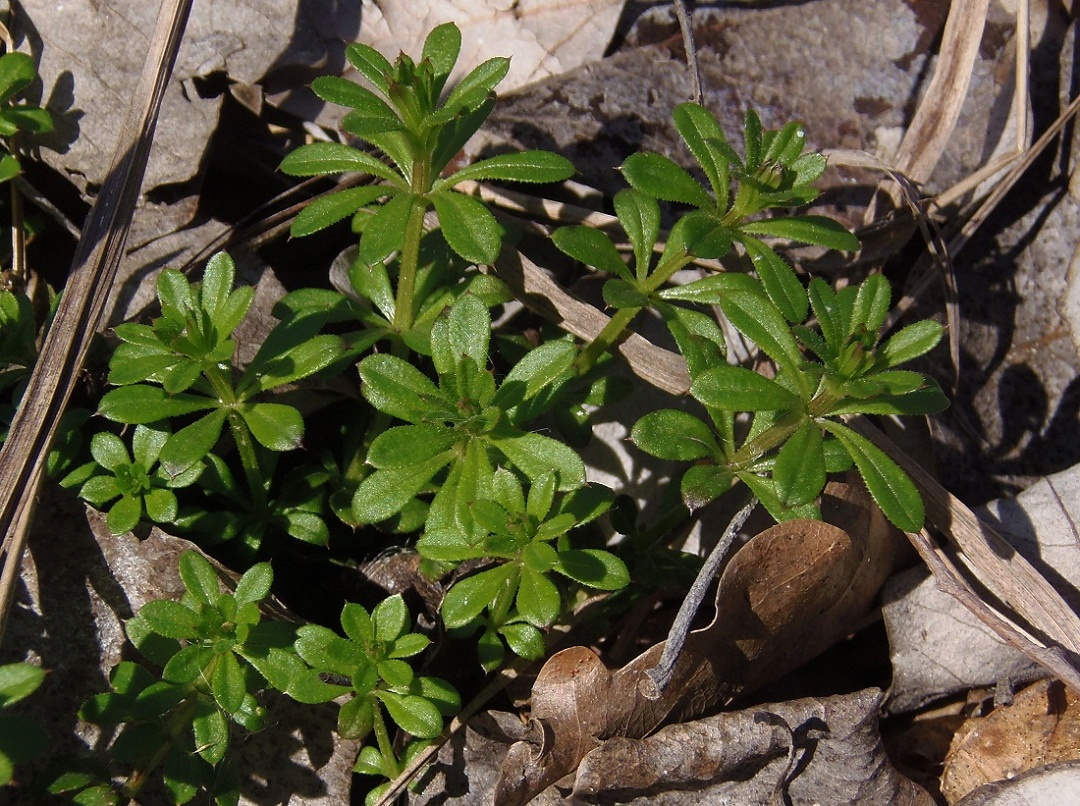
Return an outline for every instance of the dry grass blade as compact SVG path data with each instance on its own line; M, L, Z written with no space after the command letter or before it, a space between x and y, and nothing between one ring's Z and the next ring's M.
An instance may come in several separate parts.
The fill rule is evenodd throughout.
M192 0L164 0L107 179L103 184L73 259L73 268L49 334L0 454L0 530L3 534L3 568L0 574L0 634L6 621L26 539L33 516L37 490L42 479L47 453L84 361L92 335L104 324L107 304L138 196L162 99L187 22Z
M982 36L989 0L953 0L945 26L937 66L927 91L902 141L895 161L898 171L920 185L929 178L954 130L970 82L971 74Z
M914 481L923 496L928 519L959 549L962 557L988 589L1021 617L1050 640L1072 653L1080 653L1080 618L1041 574L988 524L981 520L965 505L879 431L864 421L854 420L850 425L892 457ZM1044 663L1046 656L1018 646L1020 650L1039 663Z

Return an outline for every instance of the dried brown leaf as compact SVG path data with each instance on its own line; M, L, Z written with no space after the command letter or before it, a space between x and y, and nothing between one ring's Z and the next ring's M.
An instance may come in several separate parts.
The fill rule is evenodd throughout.
M956 803L976 788L991 782L1010 779L1024 772L1050 763L1080 759L1080 696L1065 687L1060 681L1044 680L1034 684L1018 694L1011 705L1001 706L983 718L970 719L957 733L945 762L941 790L950 805Z
M496 793L497 803L521 804L575 769L583 756L605 740L617 736L641 738L666 721L687 719L719 707L801 665L847 635L868 610L895 561L896 536L862 488L830 483L823 506L825 516L847 528L816 521L793 521L773 527L754 537L734 556L721 578L716 598L716 616L710 625L689 635L669 686L654 700L646 696L649 681L646 672L658 663L664 644L654 646L621 669L612 672L586 647L573 647L555 655L544 665L533 687L532 717L542 742L517 742L506 756Z

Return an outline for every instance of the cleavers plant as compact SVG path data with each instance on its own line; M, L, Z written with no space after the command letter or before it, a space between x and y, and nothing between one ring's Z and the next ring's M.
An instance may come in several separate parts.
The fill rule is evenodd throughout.
M507 228L479 200L458 191L464 179L554 183L573 174L569 161L541 150L499 155L457 169L454 160L491 111L507 59L490 58L447 90L462 42L452 23L430 32L419 61L402 54L392 63L368 45L350 45L346 55L368 86L328 76L311 87L322 99L350 108L340 125L354 141L301 144L280 167L292 176L348 175L297 215L291 233L305 237L350 218L354 234L346 292L304 288L285 297L274 312L282 319L246 367L238 368L234 336L252 300L226 254L214 256L198 285L167 269L157 283L162 315L150 324L121 324L100 414L117 424L137 426L128 434L99 433L90 444L94 460L66 477L94 505L110 505L109 528L122 532L144 518L184 531L204 546L239 544L244 562L269 558L267 535L287 535L356 563L402 542L415 546L425 573L444 581L438 637L474 638L479 664L490 673L511 654L530 660L544 657L548 630L590 591L641 590L627 567L668 567L662 541L610 540L610 513L619 492L590 482L578 448L591 408L605 402L613 350L645 309L660 314L687 363L696 413L677 407L650 412L632 426L631 441L647 455L689 463L681 479L681 519L741 484L778 520L814 516L828 474L855 466L888 519L906 530L922 527L919 493L894 462L841 421L850 414L917 414L938 411L947 401L931 378L898 366L927 352L941 339L941 326L923 321L884 336L891 300L888 282L877 274L836 291L820 278L802 279L780 253L776 238L843 252L858 250L858 239L835 221L798 210L815 199L825 159L807 151L799 124L768 131L748 112L741 156L704 106L680 104L673 117L704 182L661 154L635 153L620 168L630 187L613 198L632 262L608 236L584 225L558 229L551 241L569 257L608 275L602 293L615 315L591 344L541 330L534 342L493 325L492 310L514 298L496 269ZM338 733L365 741L355 770L390 779L439 731L461 703L452 684L413 669L430 645L400 595L366 606L348 601L336 626L262 620L272 578L268 562L252 564L233 592L223 592L208 561L185 553L180 570L188 591L182 602L151 602L127 625L130 638L162 672L123 663L113 675L114 691L87 704L84 718L125 723L112 753L135 767L124 792L139 788L149 768L159 768L176 803L217 787L223 804L236 794L225 756L230 730L262 726L264 691L277 690L305 703L339 700ZM301 411L274 396L297 381L340 374L355 363L360 392L331 410L342 415L331 446L306 445ZM714 311L770 360L763 373L728 363L728 342ZM745 257L753 271L721 270ZM293 459L307 446L319 463ZM663 233L662 202L675 222ZM688 282L684 268L709 269ZM396 742L393 724L411 739Z

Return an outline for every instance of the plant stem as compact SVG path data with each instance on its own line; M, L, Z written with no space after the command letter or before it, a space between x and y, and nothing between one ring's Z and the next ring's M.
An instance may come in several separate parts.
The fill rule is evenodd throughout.
M642 308L620 308L611 318L601 331L582 351L575 362L575 366L579 374L583 374L593 367L596 361L616 343ZM693 261L693 255L683 254L660 263L641 285L640 291L649 296L659 289L677 271Z
M392 780L400 773L400 767L382 715L382 702L376 701L373 708L373 726L380 752L385 763L390 763L393 769L391 774L386 776Z
M266 511L267 499L264 478L258 460L250 431L240 414L233 408L236 402L236 394L224 371L218 366L204 367L203 371L222 404L228 408L227 418L237 449L249 488L253 505L257 513L262 514Z

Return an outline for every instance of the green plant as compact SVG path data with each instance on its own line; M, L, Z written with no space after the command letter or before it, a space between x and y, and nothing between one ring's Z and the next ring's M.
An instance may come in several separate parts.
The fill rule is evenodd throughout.
M311 624L300 627L295 645L297 653L317 672L348 678L349 686L334 686L333 695L349 695L349 700L340 707L337 732L344 738L365 740L374 732L376 744L365 744L360 750L355 769L360 773L394 779L411 759L443 730L443 717L453 715L460 707L460 696L450 684L440 678L416 676L404 659L419 655L431 642L426 636L408 631L410 615L401 596L392 596L382 601L370 614L358 604L347 603L342 610L340 622L346 638L323 626ZM400 753L396 752L383 711L404 731L413 737ZM368 794L368 801L377 800L383 788L377 787Z
M13 779L15 772L14 765L34 758L44 750L48 743L48 736L40 724L22 715L6 713L0 715L0 787L7 786ZM34 693L45 679L45 672L41 668L28 663L13 663L0 666L0 708L5 710Z
M14 97L38 79L37 69L30 55L18 52L9 52L0 57L0 137L13 138L20 132L37 133L46 133L53 130L54 125L51 115L47 110L30 103L17 103ZM0 182L9 181L20 173L21 165L10 147L0 158Z
M351 45L347 57L370 87L327 76L312 84L320 98L351 108L341 127L375 152L340 142L297 147L280 165L290 176L361 174L354 183L316 199L293 221L293 235L311 235L349 217L359 238L348 274L353 294L306 288L287 295L274 310L281 320L246 367L235 368L235 331L252 301L225 254L212 258L199 285L168 269L157 282L161 316L150 324L121 324L100 414L134 429L127 435L98 434L90 444L94 459L66 479L98 507L111 501L109 528L123 532L143 517L187 532L204 546L240 544L243 562L255 561L267 535L291 534L290 553L331 546L335 562L356 563L391 545L413 542L429 575L444 581L440 637L473 638L481 667L490 673L511 653L530 660L544 657L546 632L591 590L620 592L623 601L671 583L699 561L664 545L688 514L742 484L778 520L821 516L816 506L829 474L855 466L888 519L905 530L921 529L924 510L915 488L893 461L842 422L848 414L928 414L947 402L932 378L898 367L935 347L941 327L924 321L885 336L892 292L881 275L839 289L795 274L776 238L844 252L859 249L857 238L829 218L796 209L813 202L825 159L807 150L799 124L768 132L747 112L742 155L729 145L716 119L698 104L679 105L674 121L705 182L660 154L632 154L620 168L630 186L613 203L632 256L628 264L610 236L583 225L558 229L551 239L564 254L607 275L602 295L615 314L591 344L539 329L529 337L494 327L492 310L514 298L507 284L479 269L497 262L507 228L480 201L457 191L464 179L557 182L573 173L566 159L540 151L495 156L456 170L451 162L490 112L508 60L491 58L445 92L462 43L455 25L432 30L418 62L402 54L392 63L367 45ZM113 673L113 691L86 705L84 718L125 724L112 755L135 766L132 789L158 764L177 803L224 781L221 799L236 794L224 760L232 724L252 730L264 723L258 697L271 688L308 704L346 698L338 713L339 735L364 740L356 771L386 778L396 776L461 704L449 682L416 674L409 662L429 648L400 597L390 597L370 609L347 603L336 626L264 621L259 607L273 580L267 563L253 564L232 593L222 593L210 564L192 553L180 561L187 594L182 602L150 602L128 626L130 638L163 673L128 663ZM689 410L662 407L634 423L630 439L647 455L691 464L681 476L681 500L655 523L642 525L615 504L618 491L590 483L578 448L589 439L589 412L613 398L612 351L646 309L662 316L690 372ZM296 459L306 427L298 409L268 395L295 381L344 373L355 363L360 392L331 406L329 445L310 446L318 462ZM770 361L762 374L728 362L728 346L716 311ZM705 261L714 272L684 285L673 284L677 271ZM661 202L668 204L675 223L663 234ZM737 252L753 270L725 270ZM612 525L628 539L612 541L601 527Z
M166 488L185 486L200 478L205 464L210 463L205 486L240 505L245 529L222 530L220 540L240 535L250 554L258 550L265 529L284 513L271 499L272 464L260 451L283 452L300 447L304 431L303 415L292 405L259 399L274 389L315 374L334 363L348 347L335 335L315 335L319 324L298 316L282 321L268 336L244 372L236 379L231 361L237 344L230 338L251 305L252 287L234 288L235 266L223 252L209 261L202 282L193 287L181 273L166 269L156 283L162 314L151 325L128 323L114 329L121 342L110 360L109 382L118 387L103 396L98 409L105 418L121 423L145 425L169 418L198 417L162 439L144 441L144 456L135 455L144 473L157 458L162 470L156 477ZM86 481L82 495L97 504L110 499L104 495L136 485L122 501L124 517L117 516L117 529L138 518L133 500L149 481L134 477L118 443L103 440L95 460L106 470L120 469L125 478L120 482ZM328 538L316 503L305 510L312 518L285 518L283 525L293 537L321 544ZM243 490L221 462L209 459L227 422L247 484ZM165 493L153 493L162 504L147 512L153 520L173 521L177 516ZM200 513L186 514L181 525L199 520Z

